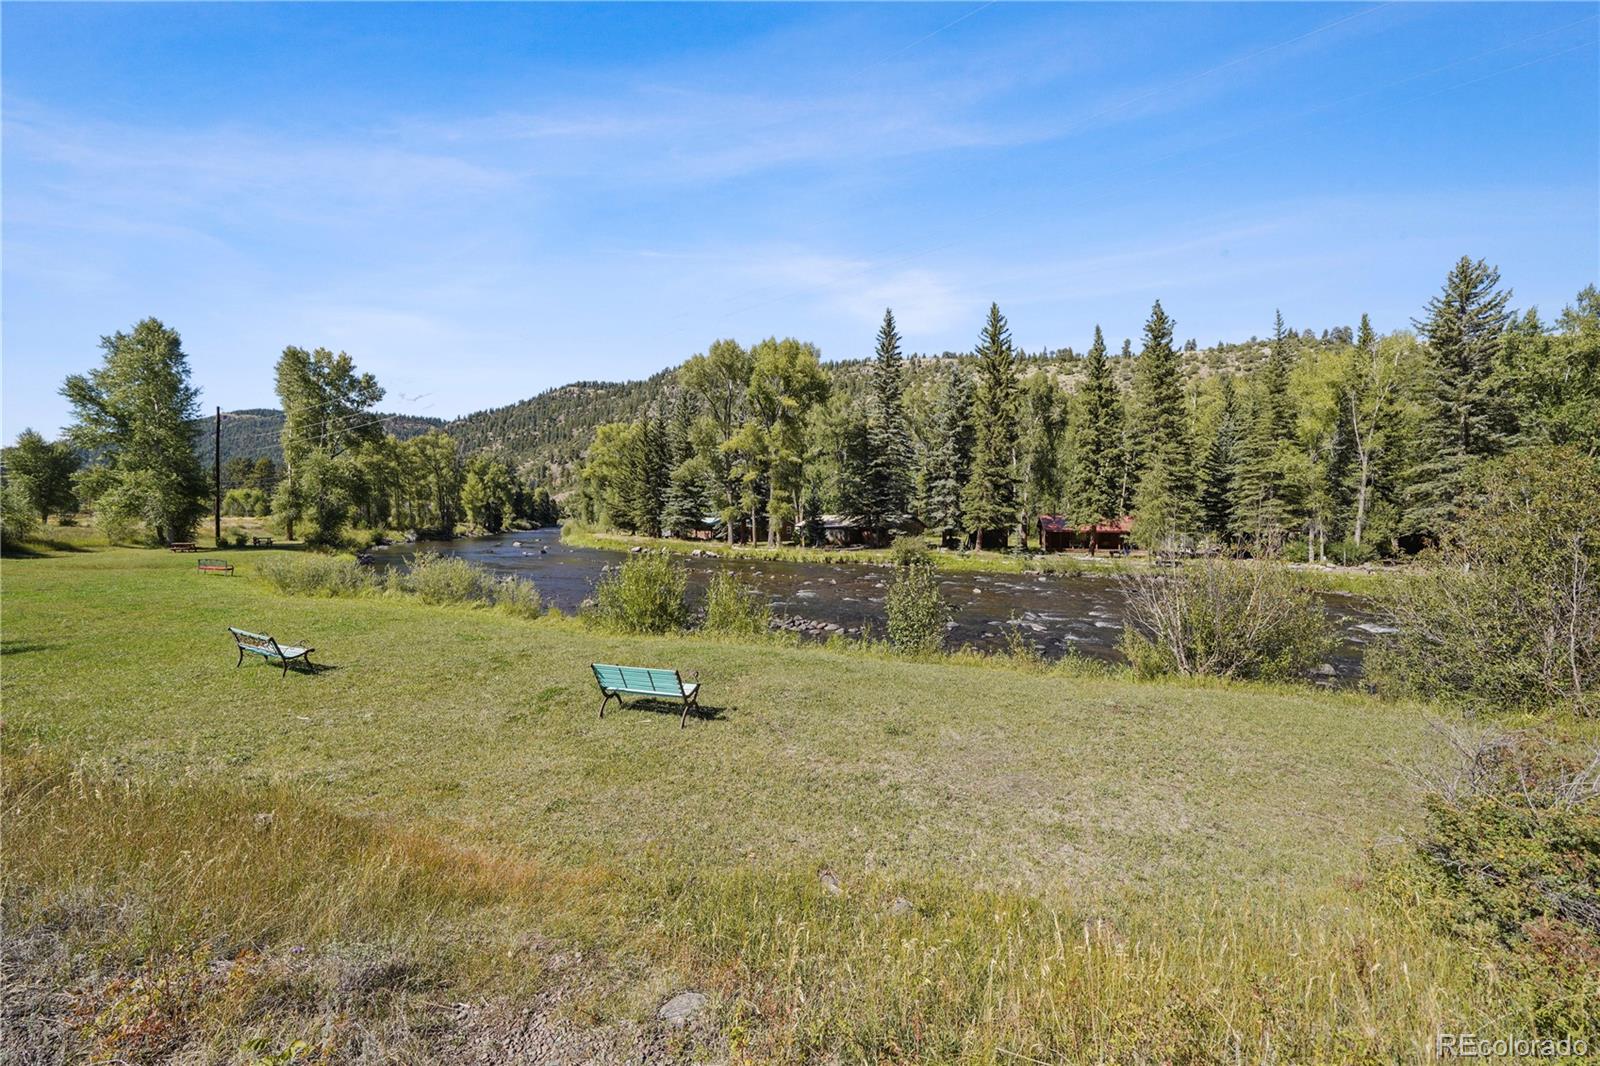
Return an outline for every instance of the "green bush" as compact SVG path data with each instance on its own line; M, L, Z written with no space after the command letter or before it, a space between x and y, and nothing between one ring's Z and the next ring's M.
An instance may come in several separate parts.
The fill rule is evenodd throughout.
M505 577L498 582L494 591L494 603L500 609L516 617L527 618L536 618L542 610L542 599L534 583L512 577Z
M34 535L39 527L39 517L33 506L25 485L19 475L11 475L0 488L0 541L7 545L16 544Z
M903 535L895 538L890 549L890 558L895 565L903 567L929 565L930 556L923 537Z
M411 594L428 604L491 604L495 602L497 581L489 572L458 557L446 557L434 552L418 552L404 572L390 571L390 586Z
M1280 565L1266 562L1242 563L1208 560L1175 572L1140 574L1122 579L1129 614L1121 648L1136 672L1142 678L1171 674L1277 680L1302 678L1331 651L1335 640L1331 625L1315 596Z
M240 517L264 517L271 513L270 497L260 488L235 488L227 491L222 502L222 513L227 516Z
M630 558L620 568L606 573L596 587L595 604L588 616L611 630L624 633L664 633L680 631L686 627L689 615L686 598L687 576L682 566L669 556L645 554Z
M1480 711L1533 710L1563 703L1594 713L1594 693L1600 685L1600 461L1571 448L1541 448L1515 454L1484 466L1464 504L1463 516L1417 578L1398 584L1382 605L1395 632L1379 643L1368 657L1368 673L1384 691L1452 701Z
M745 635L765 635L769 629L771 610L767 601L755 591L740 584L730 572L719 572L713 576L707 588L705 603L705 613L702 629L711 632Z
M268 557L257 564L256 573L277 591L297 595L322 596L348 596L361 594L377 588L376 575L351 558L308 552Z
M937 575L931 566L917 565L898 569L889 586L886 605L888 640L896 650L911 654L929 654L943 649L950 610L940 593Z
M1455 751L1451 764L1435 774L1424 800L1426 818L1396 870L1393 886L1409 908L1428 915L1444 932L1460 940L1479 957L1475 970L1493 981L1508 1010L1535 1019L1541 1037L1592 1031L1594 1004L1600 1001L1600 775L1600 751L1583 752L1546 734L1490 732L1476 735L1442 727Z

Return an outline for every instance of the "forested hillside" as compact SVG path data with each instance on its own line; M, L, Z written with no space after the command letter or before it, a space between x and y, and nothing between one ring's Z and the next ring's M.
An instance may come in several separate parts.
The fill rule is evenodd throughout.
M598 426L609 422L630 421L673 395L677 387L677 366L643 379L623 382L581 381L553 388L527 399L451 419L401 414L373 414L385 431L403 441L436 429L446 432L468 454L493 450L537 482L571 486ZM224 412L222 460L267 458L280 464L283 412L273 407ZM1187 374L1196 377L1210 370L1253 366L1267 351L1266 344L1252 340L1182 353ZM863 400L870 383L871 359L826 362L835 393ZM1076 387L1080 361L1070 347L1039 355L1018 354L1018 363L1047 370L1070 391ZM906 365L909 390L920 393L942 363L967 364L974 358L971 354L946 352L935 355L911 355ZM204 462L212 460L210 420L205 421L196 448ZM1117 366L1123 385L1131 381L1132 360Z
M460 518L485 529L513 520L551 522L557 500L568 515L628 531L814 543L823 536L823 514L845 515L871 539L922 527L946 540L985 548L1028 543L1042 514L1080 526L1129 523L1139 545L1256 553L1290 548L1298 558L1355 560L1414 551L1449 529L1463 486L1477 463L1539 445L1571 445L1592 456L1600 446L1600 294L1590 285L1550 320L1514 306L1494 266L1463 257L1407 327L1380 334L1367 319L1313 331L1272 316L1266 336L1210 345L1177 340L1179 319L1157 301L1137 339L1108 340L1096 326L1090 347L1026 353L1012 344L1007 318L993 305L970 354L904 355L896 322L886 313L873 358L825 363L818 348L798 339L722 340L641 382L579 382L450 421L373 413L384 390L340 353L286 349L276 390L295 414L259 408L224 418L223 461L237 461L223 488L255 491L236 506L336 539L348 521L365 528L452 529ZM295 445L281 480L268 460L281 461L285 440ZM93 498L99 485L79 477L80 498ZM209 460L209 434L201 434L195 449ZM40 470L48 457L29 440Z
M226 464L233 459L270 459L276 464L281 463L283 456L281 440L284 422L283 412L277 409L257 408L224 413L221 440L222 463ZM411 415L374 413L370 417L388 433L402 440L409 439L446 425L442 419ZM204 463L209 463L214 455L211 419L203 419L196 441L196 450Z

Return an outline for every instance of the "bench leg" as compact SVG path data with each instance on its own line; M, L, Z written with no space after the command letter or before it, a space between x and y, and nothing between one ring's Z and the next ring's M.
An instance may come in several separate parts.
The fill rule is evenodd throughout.
M243 657L244 652L242 646L238 652L238 660L236 663L236 668L242 665Z
M282 672L280 680L285 679L287 674L289 663L287 659L282 660Z
M686 728L687 716L691 708L695 711L697 715L701 712L698 706L698 693L693 697L685 699L683 712L680 724L680 728Z
M620 708L623 704L621 696L615 693L605 693L599 711L599 717L603 720L607 704L613 698L617 699Z

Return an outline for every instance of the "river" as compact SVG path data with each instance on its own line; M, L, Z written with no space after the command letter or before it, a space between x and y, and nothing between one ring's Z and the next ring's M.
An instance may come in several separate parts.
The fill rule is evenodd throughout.
M1003 648L1011 624L1047 658L1058 658L1070 652L1108 661L1117 659L1125 604L1115 576L941 572L941 591L953 610L949 646L971 645L988 651ZM774 614L813 637L870 632L882 636L889 567L867 564L766 561L683 556L692 597L699 597L710 574L725 568L769 600ZM497 574L515 576L534 582L546 604L574 614L591 594L604 569L626 560L627 552L571 546L562 542L557 528L476 538L393 545L372 552L379 567L405 561L421 550L464 558ZM1340 677L1348 681L1359 675L1362 647L1380 628L1360 597L1328 592L1320 596L1341 637L1341 648L1329 660Z

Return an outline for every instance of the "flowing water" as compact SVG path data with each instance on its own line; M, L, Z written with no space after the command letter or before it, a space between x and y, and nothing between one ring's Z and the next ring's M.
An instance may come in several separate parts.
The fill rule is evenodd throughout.
M1124 600L1115 577L1088 574L1048 575L987 573L941 574L941 591L953 610L948 644L996 650L1005 646L1007 629L1013 626L1048 659L1074 653L1105 660L1117 660L1123 620ZM680 557L688 571L691 597L698 598L711 574L726 569L767 598L776 617L808 636L883 634L885 597L891 572L887 566L854 563L774 562L714 557ZM569 546L553 528L471 539L403 544L374 550L373 557L380 567L402 562L421 550L464 558L495 573L533 581L546 604L572 614L588 599L605 568L623 562L628 553ZM1330 593L1322 595L1323 605L1338 628L1343 644L1330 661L1338 676L1349 680L1359 674L1362 645L1381 629L1359 597Z

